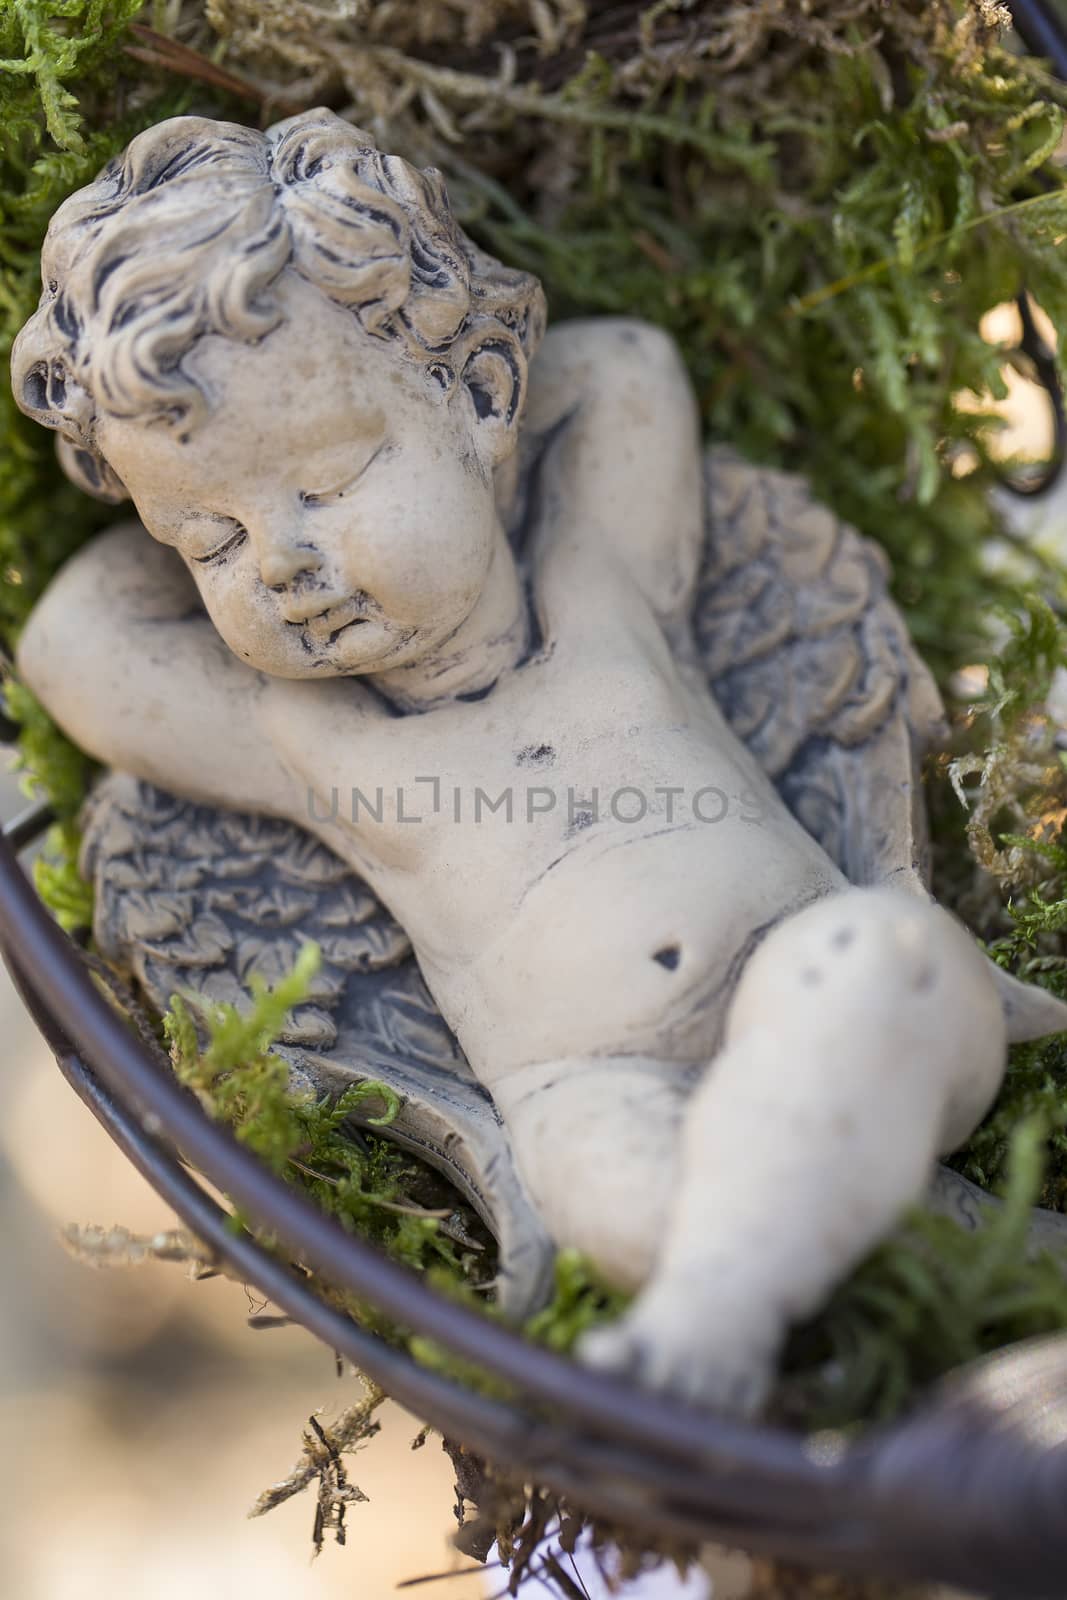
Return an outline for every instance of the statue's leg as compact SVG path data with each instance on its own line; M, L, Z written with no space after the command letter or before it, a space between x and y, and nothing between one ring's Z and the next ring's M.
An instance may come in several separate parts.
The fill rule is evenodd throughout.
M696 1402L750 1412L765 1399L788 1326L814 1312L835 1285L925 1192L936 1155L962 1142L996 1094L1005 1061L1005 1022L994 982L974 941L942 910L898 890L850 890L798 913L771 933L745 969L731 1007L723 1049L688 1103L680 1143L679 1185L650 1282L622 1323L587 1335L581 1353L590 1363L633 1374Z
M693 1071L638 1056L605 1056L541 1062L504 1075L492 1084L493 1099L505 1120L512 1149L527 1190L552 1238L560 1246L573 1246L589 1256L611 1284L635 1290L651 1275L654 1255L661 1245L678 1170L678 1143L686 1099L692 1091Z

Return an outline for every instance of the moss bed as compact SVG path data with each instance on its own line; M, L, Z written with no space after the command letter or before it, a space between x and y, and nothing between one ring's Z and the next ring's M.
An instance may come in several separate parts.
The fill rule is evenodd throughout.
M825 500L890 553L897 598L954 714L951 744L930 765L937 891L1012 970L1067 996L1067 770L1045 702L1053 672L1067 661L1067 571L1010 535L996 506L992 405L1004 395L1005 350L982 337L984 314L1026 290L1057 326L1067 326L1067 170L1061 162L1067 87L1022 53L1005 6L976 0L764 0L729 8L704 0L363 0L9 0L0 14L0 344L5 352L39 295L39 247L51 212L143 126L187 109L262 124L319 102L330 105L412 160L442 167L464 226L502 258L541 275L553 314L636 313L669 329L688 360L709 431L757 460L804 470ZM993 1225L975 1235L924 1212L870 1258L792 1345L775 1413L801 1427L849 1424L894 1414L945 1369L1025 1335L1067 1327L1067 1279L1055 1261L1025 1255L1026 1217L1035 1202L1067 1210L1067 1036L1016 1049L999 1103L956 1162L968 1176L1007 1198ZM203 1100L284 1176L452 1292L485 1303L486 1255L471 1219L449 1231L436 1181L380 1137L356 1147L339 1131L344 1109L294 1103L268 1045L307 968L279 996L263 995L251 1019L218 1013L203 1053L180 1006L168 1023L174 1062ZM0 384L0 630L7 708L23 727L19 750L31 786L51 799L57 819L37 875L42 894L69 929L88 925L89 891L76 872L77 814L91 771L10 673L10 650L33 603L64 558L112 516L65 482L47 436L18 413ZM563 1350L588 1323L618 1310L577 1259L563 1257L555 1302L527 1331ZM985 552L1006 540L1011 558L992 566Z

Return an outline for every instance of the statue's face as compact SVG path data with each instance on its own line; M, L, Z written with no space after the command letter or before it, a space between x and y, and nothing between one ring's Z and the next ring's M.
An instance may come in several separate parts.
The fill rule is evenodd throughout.
M237 655L261 671L285 677L327 677L392 669L419 661L446 642L469 615L483 590L498 529L491 472L500 452L461 382L448 391L393 344L367 335L354 317L298 278L289 277L278 294L286 320L256 346L205 337L185 363L208 395L212 413L182 440L180 426L102 417L96 430L99 449L123 481L151 535L182 553L217 630Z

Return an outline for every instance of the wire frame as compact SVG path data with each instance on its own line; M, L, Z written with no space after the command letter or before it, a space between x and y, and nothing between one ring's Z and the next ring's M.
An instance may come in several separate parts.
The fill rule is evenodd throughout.
M580 1367L455 1304L343 1227L265 1167L151 1056L92 982L74 944L54 924L20 866L11 837L0 840L0 948L18 987L68 1081L130 1160L182 1219L231 1269L424 1420L477 1453L521 1471L587 1509L651 1539L725 1543L758 1553L840 1571L944 1582L1017 1596L1041 1596L1062 1585L1067 1556L1067 1340L1043 1340L971 1368L972 1378L944 1386L913 1419L850 1443L835 1434L808 1439L774 1428L717 1419ZM321 1300L293 1260L506 1384L511 1399L489 1398L423 1366ZM256 1231L277 1238L284 1252L268 1252L248 1233L238 1233L201 1180L230 1196ZM8 830L25 847L49 818L40 807Z

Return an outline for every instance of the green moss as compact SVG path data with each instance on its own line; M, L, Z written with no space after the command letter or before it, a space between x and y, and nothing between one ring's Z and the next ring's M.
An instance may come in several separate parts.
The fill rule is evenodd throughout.
M365 1131L355 1136L349 1120L358 1107L381 1101L381 1114L369 1119L370 1126L387 1129L398 1111L397 1096L376 1080L355 1085L334 1100L291 1092L288 1063L271 1049L293 1009L307 997L321 958L316 945L304 946L292 972L272 989L253 979L254 1000L246 1011L175 994L163 1028L177 1077L195 1093L209 1116L226 1125L279 1176L303 1190L326 1212L403 1263L426 1274L435 1288L494 1317L497 1313L485 1293L495 1267L495 1250L477 1218L444 1182L388 1140ZM526 1325L527 1336L560 1351L570 1350L582 1331L621 1312L627 1299L608 1290L576 1251L564 1251L558 1256L553 1297ZM384 1321L373 1307L359 1305L327 1284L319 1289L381 1335L406 1344L421 1362L445 1370L484 1391L498 1392L501 1387L424 1338L411 1336ZM481 1248L463 1248L446 1229L457 1222L459 1237Z
M86 183L138 130L172 110L177 97L140 94L141 110L124 116L113 115L128 64L120 51L123 29L142 7L140 0L11 0L0 15L0 167L0 357L5 373L13 339L36 305L40 292L40 247L51 215L66 195ZM56 466L50 436L19 413L7 382L0 388L0 588L0 634L8 646L45 583L66 556L112 515L69 485Z
M1028 1257L1027 1244L1031 1210L1042 1192L1047 1125L1043 1117L1034 1113L1014 1125L1007 1142L1003 1204L980 1230L970 1230L927 1210L915 1210L898 1234L877 1249L838 1290L816 1319L792 1338L778 1404L783 1416L806 1427L835 1426L889 1419L911 1404L924 1384L975 1358L1017 1340L1067 1329L1067 1282L1063 1258L1044 1252Z
M177 1075L197 1095L209 1116L224 1123L275 1172L308 1194L321 1208L404 1263L422 1271L440 1265L457 1279L474 1283L486 1272L476 1253L459 1247L440 1226L452 1213L466 1211L450 1194L448 1206L427 1205L425 1197L430 1181L424 1168L387 1139L366 1133L356 1137L348 1122L357 1107L380 1100L381 1114L370 1119L371 1127L387 1127L396 1115L398 1101L392 1090L377 1082L358 1083L334 1100L290 1092L288 1063L270 1050L292 1009L306 998L320 960L317 946L305 946L291 974L272 989L253 979L254 1001L248 1012L175 995L163 1024ZM482 1230L468 1213L463 1233L474 1240ZM376 1321L368 1308L355 1308L364 1320Z
M1067 830L1067 769L1058 746L1058 727L1044 709L1054 673L1067 662L1067 626L1039 596L1020 594L1017 610L1000 615L1006 638L999 655L990 660L986 689L961 712L957 744L963 746L948 762L935 821L940 895L986 937L992 958L1021 977L1067 998ZM1067 1209L1067 1034L1012 1048L1004 1085L992 1111L952 1164L980 1185L995 1190L1007 1181L1015 1129L1037 1117L1045 1132L1046 1171L1037 1199L1053 1209Z
M600 161L549 228L505 207L500 191L468 178L486 197L481 229L493 247L543 275L555 315L585 312L639 313L670 329L688 358L709 429L758 459L802 469L829 502L890 550L899 594L919 643L942 671L987 648L980 620L991 599L1011 600L1011 589L982 569L981 546L997 525L988 501L987 439L981 419L957 407L960 391L1002 396L1001 356L979 334L982 315L1027 284L1056 320L1067 314L1067 274L1054 246L1067 220L1062 174L1045 160L1061 131L1062 115L1018 62L994 50L967 73L954 72L950 51L921 60L886 16L887 40L852 56L810 55L798 63L783 101L745 107L685 96L673 138L607 136ZM717 133L715 152L695 150L680 130L703 120ZM964 451L979 470L961 479L951 469ZM896 90L886 95L886 58L893 50ZM920 90L933 70L938 92Z
M56 817L33 868L37 889L67 932L92 924L92 892L77 867L80 836L76 819L85 794L91 762L59 731L37 701L22 685L11 679L6 686L5 707L22 728L16 763L24 771L23 789L30 798L46 797Z
M0 12L0 370L6 374L13 338L35 308L40 291L40 249L50 216L66 196L83 185L142 128L183 107L172 87L132 86L121 47L127 24L142 10L143 0L11 0ZM76 490L60 472L49 435L19 412L6 380L0 386L0 648L9 659L19 629L47 582L69 554L115 515ZM75 819L90 765L69 745L34 700L9 681L4 694L8 710L24 727L19 756L38 789L50 799L59 817L35 872L39 891L66 928L84 926L91 918L91 894L77 873L78 832ZM117 115L120 96L138 108Z

